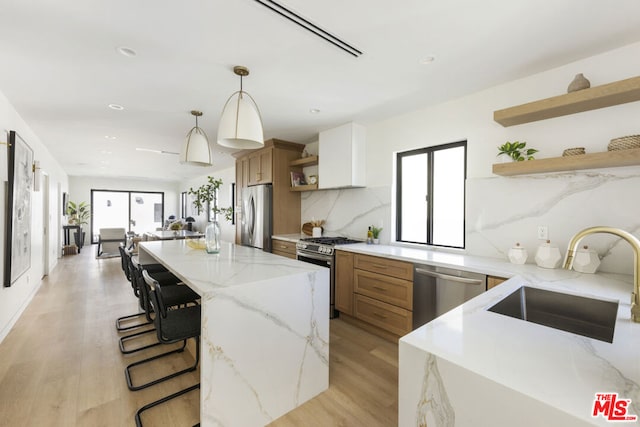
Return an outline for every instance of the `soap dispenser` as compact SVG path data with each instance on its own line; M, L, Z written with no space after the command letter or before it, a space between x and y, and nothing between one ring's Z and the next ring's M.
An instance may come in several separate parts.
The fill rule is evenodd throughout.
M541 244L538 248L536 252L535 259L537 265L543 268L554 269L559 267L562 261L562 256L558 247L551 244L550 240L547 240L546 243Z
M509 249L508 254L509 261L513 264L525 264L528 257L528 253L526 249L520 245L521 244L517 242L515 246Z

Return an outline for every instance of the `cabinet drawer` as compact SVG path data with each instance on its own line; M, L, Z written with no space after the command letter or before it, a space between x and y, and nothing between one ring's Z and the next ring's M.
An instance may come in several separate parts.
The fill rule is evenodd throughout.
M413 310L413 283L409 281L383 275L362 270L355 269L354 292L389 303L409 310Z
M398 278L411 281L413 280L413 265L410 263L372 256L356 254L354 264L355 268Z
M272 252L273 254L285 257L292 259L296 259L296 256L297 255L286 252L273 249Z
M407 310L369 298L363 295L355 294L354 303L355 301L355 317L383 329L400 336L404 335L410 332L412 328L412 313Z
M292 242L283 240L276 239L272 239L272 252L275 253L277 252L286 253L293 256L294 260L296 253L296 244Z

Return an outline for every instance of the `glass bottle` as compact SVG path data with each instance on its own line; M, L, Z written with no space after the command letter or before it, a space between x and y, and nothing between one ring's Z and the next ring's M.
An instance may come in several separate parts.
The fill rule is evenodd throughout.
M220 249L220 227L217 221L215 220L208 224L205 230L206 253L213 254L219 253Z

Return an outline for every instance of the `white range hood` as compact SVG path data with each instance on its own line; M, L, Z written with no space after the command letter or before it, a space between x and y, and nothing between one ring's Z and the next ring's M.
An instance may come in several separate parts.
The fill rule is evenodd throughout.
M364 126L351 122L336 128L330 129L319 133L319 161L318 165L319 189L333 189L338 188L365 187L365 166L366 162L365 143L366 131Z

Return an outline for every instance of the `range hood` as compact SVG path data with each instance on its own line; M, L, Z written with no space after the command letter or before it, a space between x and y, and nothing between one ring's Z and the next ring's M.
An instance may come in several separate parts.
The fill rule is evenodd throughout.
M366 129L361 125L351 122L341 126L324 131L319 133L319 161L318 165L319 189L331 189L361 187L365 187L366 169L365 171L366 158L365 145Z

